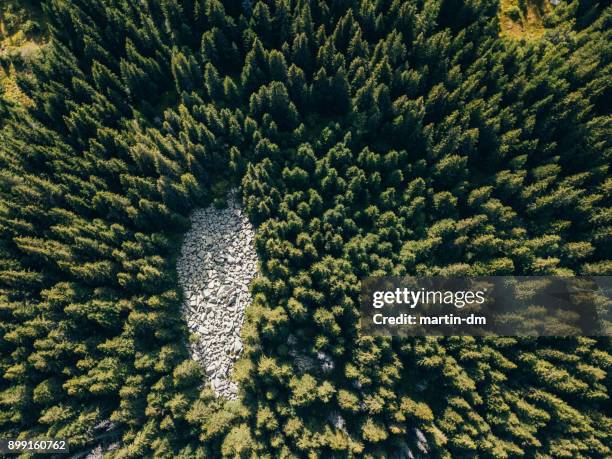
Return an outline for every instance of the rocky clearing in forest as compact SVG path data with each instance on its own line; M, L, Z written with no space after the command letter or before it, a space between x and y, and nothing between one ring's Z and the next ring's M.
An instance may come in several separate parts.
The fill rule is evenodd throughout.
M254 248L254 229L231 193L227 208L221 209L212 206L194 211L191 216L192 228L186 233L177 265L179 280L184 292L183 313L189 329L198 338L190 344L191 357L202 364L216 394L228 398L237 398L237 387L230 377L231 370L242 349L240 334L246 307L252 302L248 286L257 273L257 258Z

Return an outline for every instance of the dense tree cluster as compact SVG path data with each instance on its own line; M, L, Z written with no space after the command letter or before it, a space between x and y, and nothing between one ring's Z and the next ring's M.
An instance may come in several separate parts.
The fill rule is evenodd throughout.
M575 1L559 9L557 23L540 42L527 44L499 39L495 0L267 0L50 0L47 6L52 38L42 57L19 82L33 102L27 114L1 106L0 184L0 432L8 435L66 437L76 449L90 442L93 426L109 418L123 435L116 457L382 457L427 454L433 457L609 457L612 431L609 415L610 341L603 338L376 338L360 335L357 302L360 277L368 275L612 274L610 144L611 9L593 1ZM221 206L227 189L240 184L245 209L258 230L256 245L262 266L244 328L245 351L235 370L242 397L235 402L216 399L186 352L187 331L179 312L181 293L176 284L175 258L192 209L214 201Z

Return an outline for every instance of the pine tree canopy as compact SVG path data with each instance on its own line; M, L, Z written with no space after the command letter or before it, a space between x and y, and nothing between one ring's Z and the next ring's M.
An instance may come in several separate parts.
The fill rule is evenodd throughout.
M359 327L359 280L366 276L395 275L612 275L611 7L606 0L565 0L547 13L541 38L520 40L501 34L498 0L50 0L43 2L49 38L37 57L22 63L16 83L29 102L21 107L0 90L0 438L66 438L75 453L95 447L95 426L107 420L114 424L119 446L107 454L117 458L349 458L426 457L455 458L604 458L612 456L611 379L612 351L608 337L442 337L394 338L364 336ZM192 210L221 203L234 187L255 230L260 276L251 285L253 304L247 309L242 334L244 349L233 370L240 392L236 401L216 397L188 350L189 332L181 314L182 292L177 282L176 261ZM326 369L297 365L296 352Z

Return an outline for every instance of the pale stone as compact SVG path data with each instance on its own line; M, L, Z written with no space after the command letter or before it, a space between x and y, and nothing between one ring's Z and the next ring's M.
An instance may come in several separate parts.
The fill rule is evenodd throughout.
M179 282L184 292L185 303L182 310L189 329L193 331L198 340L190 345L191 356L203 366L212 387L217 395L232 399L237 397L237 386L230 378L233 365L243 348L239 334L244 318L244 310L251 302L248 286L257 273L257 258L254 247L254 230L234 198L235 194L231 192L226 209L218 209L212 206L194 211L191 216L192 227L185 235L177 267Z

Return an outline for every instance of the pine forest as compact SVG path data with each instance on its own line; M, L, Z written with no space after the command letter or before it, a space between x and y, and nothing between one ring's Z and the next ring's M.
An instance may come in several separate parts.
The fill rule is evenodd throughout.
M0 438L64 438L78 458L104 441L100 424L112 425L113 448L104 451L104 458L612 458L612 353L610 337L372 337L359 331L359 280L367 276L612 275L612 92L612 7L607 0L518 0L366 0L8 0L1 5L0 90ZM235 399L215 395L201 366L191 358L188 343L194 339L181 313L184 294L178 283L177 260L195 208L224 208L232 192L253 228L259 275L248 286L253 301L246 309L240 338L244 347L230 374L239 391ZM297 365L295 354L325 365Z

